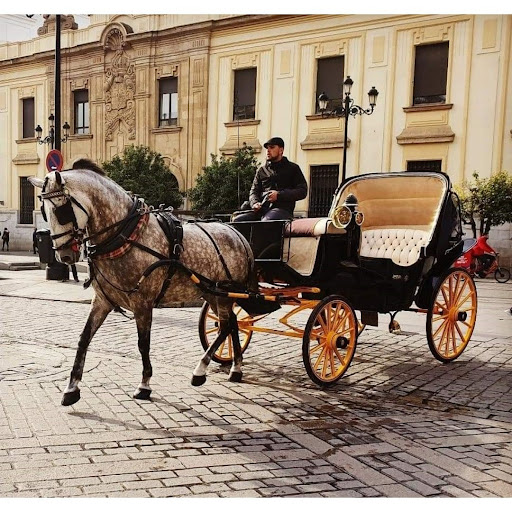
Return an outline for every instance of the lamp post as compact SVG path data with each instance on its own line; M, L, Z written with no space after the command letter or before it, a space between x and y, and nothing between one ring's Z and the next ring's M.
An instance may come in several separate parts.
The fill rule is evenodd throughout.
M351 89L354 81L348 75L343 84L343 89L344 97L342 106L337 107L327 112L327 104L329 100L328 96L323 91L318 98L318 102L322 117L344 117L344 124L343 158L342 167L342 174L341 185L346 181L346 162L348 135L348 122L350 114L354 117L365 114L370 115L373 113L376 104L378 93L377 89L373 85L368 93L370 106L366 109L358 105L354 105L354 101L350 95Z
M235 89L234 100L234 116L236 116L237 126L237 145L238 151L240 148L240 121L238 107L238 93ZM241 202L240 179L240 170L237 166L237 188L238 208L242 207L241 206Z
M60 138L60 126L59 129L59 135L57 135L57 131L54 123L55 119L54 115L50 114L48 118L50 124L49 127L49 134L42 139L42 134L43 130L39 124L35 129L36 135L39 144L49 144L51 149L60 149L60 142L67 142L69 136L70 126L66 120L62 128L64 132L64 137ZM57 147L57 139L59 143Z
M61 138L61 15L57 14L55 17L55 41L54 78L54 99L55 117L52 113L48 118L50 122L49 135L41 139L42 129L39 124L35 130L40 144L50 144L51 149L61 150L61 143L68 141L70 127L67 120L62 127L65 135ZM28 18L34 15L27 15Z

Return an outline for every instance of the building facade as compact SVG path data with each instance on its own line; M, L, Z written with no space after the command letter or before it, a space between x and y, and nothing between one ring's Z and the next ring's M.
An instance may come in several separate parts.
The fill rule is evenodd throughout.
M182 191L190 188L211 154L231 154L244 143L254 147L261 161L265 159L263 144L271 135L284 138L286 156L300 165L310 186L308 197L296 206L297 215L326 215L334 189L341 179L344 133L344 119L322 115L318 101L320 92L329 96L328 109L334 109L342 100L343 80L349 75L353 81L351 95L357 105L368 108L368 91L373 85L379 92L374 113L350 118L348 125L347 177L362 173L423 169L444 170L456 184L470 178L474 171L484 178L501 169L512 171L512 15L92 15L89 27L76 31L70 21L62 30L61 78L62 96L62 120L70 122L70 138L61 146L67 165L80 156L102 162L121 152L127 144L144 144L164 155ZM42 223L37 213L37 203L25 177L45 174L45 156L49 147L38 144L33 130L39 123L48 134L48 117L53 111L54 53L55 43L54 20L50 16L34 40L0 45L0 130L5 136L0 138L0 224L10 227L14 247L19 233L20 247L29 247L28 231ZM491 236L502 239L496 244L501 251L509 251L510 226L491 230Z

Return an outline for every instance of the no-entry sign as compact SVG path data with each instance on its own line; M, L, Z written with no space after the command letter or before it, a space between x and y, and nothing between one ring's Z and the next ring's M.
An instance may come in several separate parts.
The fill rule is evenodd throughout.
M48 154L46 160L46 167L49 172L56 171L60 171L63 166L63 156L60 151L56 149L52 149Z

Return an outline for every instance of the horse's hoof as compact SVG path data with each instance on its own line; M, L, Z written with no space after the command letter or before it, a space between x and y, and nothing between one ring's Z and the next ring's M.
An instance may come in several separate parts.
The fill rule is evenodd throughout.
M138 388L135 393L134 392L133 398L141 400L149 400L152 391L151 389L139 388L141 389Z
M75 391L64 393L61 403L61 405L65 406L69 406L74 404L80 400L80 389L76 389Z
M206 375L201 375L199 376L193 375L191 382L192 385L195 386L200 386L206 382Z
M232 382L241 382L242 380L242 372L231 372L229 375L229 381Z

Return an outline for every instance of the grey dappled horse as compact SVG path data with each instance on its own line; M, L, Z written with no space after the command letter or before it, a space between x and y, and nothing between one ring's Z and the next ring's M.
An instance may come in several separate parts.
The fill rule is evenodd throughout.
M100 168L88 160L81 160L74 165L72 170L49 173L44 179L30 178L31 184L42 189L42 212L47 219L58 260L69 265L78 261L82 244L86 243L89 253L91 274L90 279L95 292L86 324L80 336L76 355L69 382L63 396L62 405L71 405L80 399L79 383L82 378L87 349L92 338L111 311L120 307L133 312L138 332L138 345L143 365L142 379L133 396L139 399L149 399L151 392L150 381L152 370L149 354L152 311L157 300L160 307L176 302L197 300L201 295L212 307L219 317L219 336L204 354L193 373L192 385L200 385L206 381L206 370L213 354L228 335L232 335L234 356L229 380L239 382L242 377L242 360L236 316L232 310L234 299L200 289L190 278L198 275L214 282L231 281L246 289L253 280L253 256L247 241L229 226L219 223L184 223L179 262L172 277L168 272L169 265L160 265L158 260L174 252L154 213L149 211L143 202L138 203L122 188L106 176ZM137 224L130 237L134 241L118 247L121 242L114 236L130 222ZM95 257L93 248L104 247L101 257ZM170 285L166 289L162 286L168 276Z

